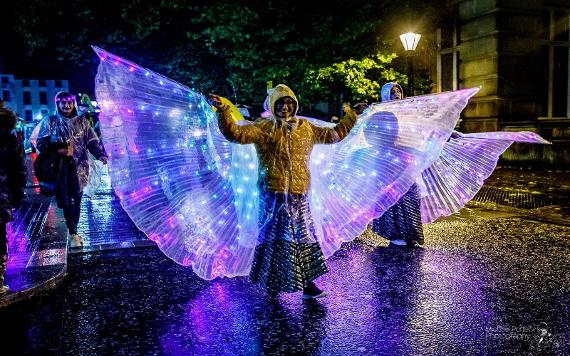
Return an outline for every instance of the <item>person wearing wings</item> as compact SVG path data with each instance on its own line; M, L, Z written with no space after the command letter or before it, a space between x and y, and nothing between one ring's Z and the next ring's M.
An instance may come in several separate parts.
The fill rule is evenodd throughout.
M179 83L100 48L93 48L101 60L94 85L101 108L101 128L110 157L110 172L113 188L125 211L141 231L154 241L163 253L177 263L187 266L202 279L244 276L274 292L291 292L302 290L305 300L324 295L313 281L328 271L324 260L333 255L345 242L354 240L366 230L370 222L392 207L421 178L427 190L421 199L421 215L424 223L455 212L471 199L495 166L498 155L514 141L547 143L537 135L530 133L492 133L494 140L481 140L478 134L462 134L461 139L448 141L461 112L478 89L468 89L372 104L358 118L351 108L345 106L346 115L337 125L296 115L299 101L288 87L279 84L269 95L267 116L252 123L237 119L230 105L214 95L208 101L205 96Z
M482 186L484 181L495 169L499 156L514 142L549 143L536 134L527 132L490 132L466 134L453 130L445 142L436 160L422 172L404 195L378 218L374 219L371 224L372 231L389 240L392 245L403 246L424 246L423 223L431 223L441 216L451 215L461 209L466 203L472 199ZM392 102L404 99L404 94L401 86L395 82L388 82L381 89L380 98L382 103ZM359 112L365 111L361 106Z
M389 240L391 244L399 246L414 246L416 245L423 246L424 240L420 209L420 192L418 184L414 183L410 188L400 199L397 203L384 212L382 216L372 221L371 227L374 232ZM403 91L401 86L394 82L384 84L381 90L381 102L403 99Z
M259 222L260 230L250 275L252 281L259 284L271 292L288 292L303 291L302 299L313 299L326 295L313 281L328 271L316 234L310 207L309 197L311 177L309 161L314 144L331 144L339 142L347 136L356 122L356 115L347 103L344 107L345 115L335 127L318 127L306 120L297 118L298 101L292 90L281 83L270 92L269 105L273 116L257 120L253 125L237 125L231 117L229 106L222 103L219 96L211 94L209 99L219 111L219 128L225 138L234 143L243 144L254 144L259 160L258 179L261 195Z

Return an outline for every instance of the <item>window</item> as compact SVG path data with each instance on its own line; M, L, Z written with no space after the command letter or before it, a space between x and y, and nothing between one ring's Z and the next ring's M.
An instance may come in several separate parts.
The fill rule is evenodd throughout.
M54 86L58 88L61 88L62 86L62 81L60 80L55 80L54 82Z
M28 121L33 121L33 115L32 110L25 110L25 120Z
M451 23L445 23L440 29L440 45L442 49L444 49L451 48L455 46L455 38L454 40L455 32L454 34L455 26Z
M437 38L440 49L437 60L437 74L438 78L437 83L437 88L438 92L454 90L458 90L459 76L458 78L459 68L458 29L455 22L449 22L443 24L441 28L437 30Z
M570 17L568 11L550 9L545 11L542 16L543 22L542 38L546 38L543 42L542 57L543 78L542 81L542 105L541 116L549 118L553 118L570 117L570 99L569 101L570 88L569 73L570 69L569 62L570 40Z
M43 117L47 116L49 111L47 110L49 109L41 109L41 116Z
M22 86L25 87L30 87L30 81L26 79L23 79L22 82Z
M47 92L43 91L40 91L39 93L40 105L47 105L48 103L47 96Z
M554 23L550 26L554 28L554 33L550 35L553 36L555 41L560 41L569 42L569 26L568 13L563 11L551 11L551 19Z
M10 91L4 90L2 94L2 100L7 102L11 101L11 95Z
M31 93L30 91L24 91L23 94L23 104L26 105L30 105L32 104Z
M441 91L449 91L454 90L454 74L452 69L453 67L454 53L446 53L441 55L441 72L439 76L440 78L439 83L441 86Z
M554 74L552 86L553 88L552 105L552 117L565 117L569 116L568 107L568 47L554 47L553 65L555 76Z
M38 86L42 87L46 87L47 86L46 81L47 80L38 80Z

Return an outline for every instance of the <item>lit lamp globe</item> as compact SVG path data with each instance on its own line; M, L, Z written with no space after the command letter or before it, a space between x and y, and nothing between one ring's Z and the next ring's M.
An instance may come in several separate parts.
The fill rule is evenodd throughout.
M421 36L421 34L419 34L411 32L408 32L401 35L400 34L400 39L405 50L408 51L414 51L416 48L420 40Z

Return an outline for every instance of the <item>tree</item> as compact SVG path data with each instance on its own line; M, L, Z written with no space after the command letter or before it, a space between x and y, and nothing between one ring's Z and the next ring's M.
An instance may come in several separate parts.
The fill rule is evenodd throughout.
M379 91L383 82L395 81L404 82L406 77L394 69L391 65L396 53L378 53L374 55L365 57L359 60L351 59L331 64L331 65L315 69L309 69L306 74L305 79L305 85L316 92L322 94L338 92L339 90L347 94L345 100L368 101L377 101Z
M17 39L27 44L28 56L35 57L35 63L58 62L68 76L71 69L78 68L82 76L91 80L91 88L98 60L88 46L94 44L174 79L204 93L214 91L242 102L263 102L266 82L285 83L296 89L301 100L306 102L329 96L324 91L327 85L315 86L315 82L304 78L343 61L348 75L352 75L350 94L357 98L370 96L375 87L374 83L363 79L373 74L375 63L381 60L370 53L384 53L386 48L390 15L414 2L410 0L402 0L396 3L377 0L334 0L325 6L304 1L288 0L221 0L214 2L203 0L74 0L21 0L14 4L14 17L18 19L13 24ZM327 89L335 91L346 91L337 77ZM354 62L349 58L364 58ZM356 85L364 85L357 90Z

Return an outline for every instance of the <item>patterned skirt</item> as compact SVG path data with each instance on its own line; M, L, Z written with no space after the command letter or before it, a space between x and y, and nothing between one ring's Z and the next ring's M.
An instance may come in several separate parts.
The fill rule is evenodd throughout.
M328 272L323 253L317 240L313 220L310 212L308 194L290 194L263 192L260 209L260 232L250 276L251 281L260 285L268 290L276 292L293 292L302 290L306 283Z
M406 194L400 198L398 202L387 210L383 215L378 218L373 220L372 225L372 230L376 233L389 240L401 239L410 242L416 241L423 242L423 230L421 218L420 202L421 202L418 185L414 184Z

